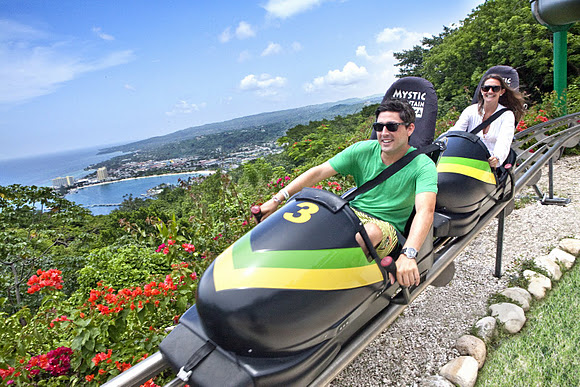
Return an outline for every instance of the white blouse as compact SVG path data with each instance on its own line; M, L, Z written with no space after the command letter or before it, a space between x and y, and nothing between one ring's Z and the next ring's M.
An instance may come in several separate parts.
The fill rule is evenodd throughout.
M512 111L509 110L503 113L490 124L488 133L484 134L482 130L477 134L488 149L491 156L499 159L500 165L503 164L509 153L515 130L515 117ZM483 122L483 114L479 113L477 104L473 104L466 108L461 114L454 126L450 130L470 131ZM497 111L505 107L498 103Z

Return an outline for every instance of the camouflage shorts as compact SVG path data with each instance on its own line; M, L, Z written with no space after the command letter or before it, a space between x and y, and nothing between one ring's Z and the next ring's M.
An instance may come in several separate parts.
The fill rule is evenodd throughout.
M355 213L364 225L368 223L372 223L378 226L382 233L383 237L376 249L378 255L381 259L388 255L396 247L398 240L394 226L387 222L374 217L366 213L357 210L352 208Z

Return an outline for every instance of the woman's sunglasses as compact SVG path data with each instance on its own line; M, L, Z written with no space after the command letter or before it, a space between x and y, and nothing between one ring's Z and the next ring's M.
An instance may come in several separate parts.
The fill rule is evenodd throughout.
M394 122L384 123L376 122L372 124L373 129L377 132L380 132L386 127L387 130L391 132L396 132L401 124L407 126L408 124L403 122L401 123Z
M493 90L493 92L498 92L501 90L501 86L497 85L484 85L480 88L485 92L490 92L488 91Z

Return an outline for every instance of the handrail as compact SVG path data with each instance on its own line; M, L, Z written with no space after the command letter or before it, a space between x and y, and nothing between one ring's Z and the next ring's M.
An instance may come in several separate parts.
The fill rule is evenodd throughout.
M517 153L516 164L514 175L516 177L515 192L519 191L540 172L542 168L554 158L557 152L561 152L564 148L575 146L580 138L580 112L579 112L533 126L515 135L512 147ZM323 386L328 384L384 330L402 313L406 305L391 304L381 312L346 345L342 349L328 367L312 382L309 386ZM507 206L510 202L500 202L490 209L470 232L463 236L454 238L453 243L443 247L435 253L437 258L426 279L412 293L410 301L414 300L425 288L431 284L481 231L491 221ZM138 386L158 374L169 366L161 353L158 352L125 371L102 386L109 387L129 387ZM181 386L186 383L177 378L165 386L170 387ZM565 128L555 133L545 134L564 126ZM523 148L533 139L535 143Z

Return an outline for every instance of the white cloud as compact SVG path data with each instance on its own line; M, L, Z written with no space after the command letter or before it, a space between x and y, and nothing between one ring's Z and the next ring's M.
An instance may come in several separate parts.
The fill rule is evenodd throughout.
M124 87L126 89L130 91L136 91L135 87L129 84L125 84Z
M282 48L281 45L276 43L270 42L267 47L262 53L261 56L265 56L278 54L282 52Z
M279 76L273 77L268 74L261 74L258 78L253 74L249 74L241 80L239 86L241 90L246 91L254 91L260 96L268 96L277 95L279 90L285 86L287 82L287 79Z
M0 20L0 75L0 103L9 103L22 102L54 92L65 83L75 79L84 74L128 63L135 58L133 51L127 50L95 55L91 58L86 57L86 50L82 50L74 40L66 41L57 41L48 34L26 25L8 20Z
M283 19L288 18L292 16L309 10L321 4L327 0L270 0L263 7L267 12L270 17L278 18Z
M102 31L100 27L93 27L92 30L98 37L104 40L111 41L116 39L111 35L102 32Z
M221 43L226 43L232 39L231 27L227 27L219 36L218 38Z
M21 24L20 23L5 19L0 19L0 44L4 41L29 40L45 38L46 34L29 26Z
M302 50L302 45L298 42L293 42L291 46L293 51L297 52Z
M168 116L174 116L180 114L190 114L206 107L208 105L204 102L200 104L189 103L185 100L181 100L177 103L176 103L172 110L165 113Z
M311 82L306 84L304 88L308 93L328 87L340 87L349 86L360 82L368 77L368 70L363 66L358 66L353 62L349 62L343 67L342 71L337 69L328 71L328 73L324 76L317 77Z
M218 40L222 43L226 43L235 37L240 40L250 38L255 36L256 34L253 27L248 23L242 20L238 25L232 34L232 28L228 27L218 36Z
M241 21L236 29L236 37L239 39L244 39L248 38L253 37L255 36L255 32L250 24L246 22L242 21Z
M74 54L64 52L63 46L57 43L52 45L42 46L10 45L0 41L0 55L3 59L0 65L0 103L22 102L40 96L49 94L55 91L64 83L79 77L83 74L121 65L134 60L134 53L130 50L110 53L103 57L91 61Z
M364 59L369 59L371 58L369 54L367 53L366 46L358 46L356 52L356 56L366 58Z
M405 29L400 27L394 28L386 28L377 35L376 40L377 43L388 44L392 44L394 49L398 50L403 49L408 49L412 48L412 46L420 44L421 40L425 37L431 37L432 34L416 32L410 32Z
M378 34L377 39L376 39L378 43L389 43L391 42L400 40L402 35L406 32L405 29L398 27L394 28L386 28L381 32Z

